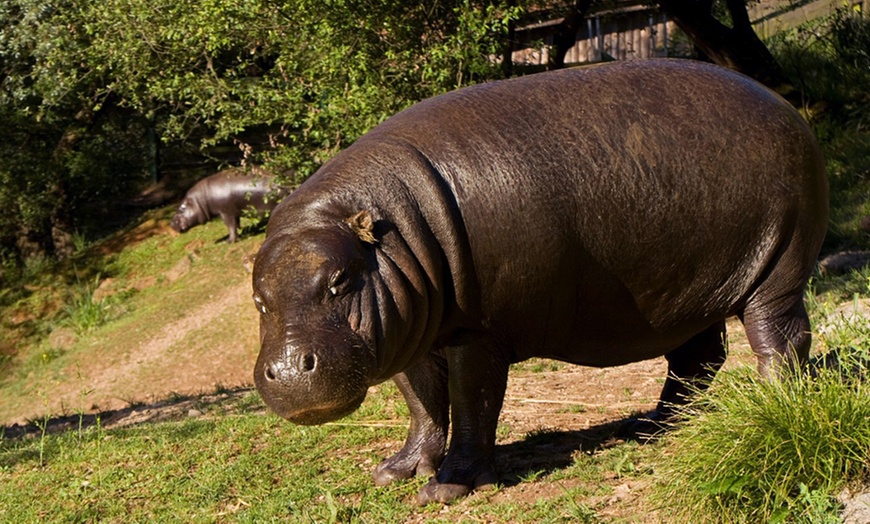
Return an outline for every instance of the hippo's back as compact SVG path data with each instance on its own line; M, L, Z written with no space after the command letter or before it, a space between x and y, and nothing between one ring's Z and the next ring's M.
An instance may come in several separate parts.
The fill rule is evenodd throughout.
M323 168L312 188L355 185L377 204L397 176L417 202L431 200L432 182L419 168L421 162L445 183L462 219L460 225L468 239L474 283L460 283L463 292L473 285L479 295L484 322L517 351L517 359L535 355L563 357L560 351L581 338L589 348L587 360L572 349L572 360L594 365L609 365L660 354L727 315L738 313L774 266L786 264L792 268L781 293L800 292L811 271L826 228L827 186L822 159L810 130L798 113L777 95L748 78L716 66L682 60L648 60L558 71L469 87L421 102L384 122ZM401 216L391 217L404 237L418 235ZM450 256L456 246L444 245L450 260L462 260L463 255ZM604 351L614 345L626 349L621 355Z
M563 338L555 335L554 323L581 325L587 340L599 333L611 345L619 328L665 330L680 325L688 334L715 317L736 313L788 243L804 242L805 258L789 261L804 280L811 270L826 228L827 194L823 162L811 132L798 113L777 95L742 75L713 66L685 61L640 61L524 77L510 81L472 87L420 103L361 140L403 141L420 152L452 187L467 231L486 309L491 318L505 319L506 332L511 324L528 326L520 317L535 309L551 319L543 329L510 334L528 344L555 336L555 348L577 333L571 328ZM561 319L557 311L572 311Z

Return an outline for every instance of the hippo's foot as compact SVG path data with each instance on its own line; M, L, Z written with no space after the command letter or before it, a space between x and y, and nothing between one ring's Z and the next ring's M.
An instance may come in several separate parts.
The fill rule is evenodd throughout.
M460 475L450 475L443 466L438 474L430 480L428 484L421 489L417 496L417 503L421 506L434 502L445 504L468 495L474 490L489 489L496 489L498 481L498 475L489 467L484 467L473 473L467 473Z
M618 430L617 436L624 439L644 441L650 441L660 436L672 428L676 418L673 413L663 413L658 410L654 410L647 413L631 417Z
M410 478L415 476L422 477L434 476L443 458L443 453L423 453L419 450L408 451L405 447L400 452L382 461L376 468L373 474L374 483L378 486L387 486L396 481Z

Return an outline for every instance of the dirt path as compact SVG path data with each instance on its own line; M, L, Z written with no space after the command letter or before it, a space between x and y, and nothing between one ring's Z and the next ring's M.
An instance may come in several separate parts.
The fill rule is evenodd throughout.
M150 399L162 399L170 395L185 395L212 392L218 387L231 388L250 385L252 381L253 358L250 353L240 353L235 342L212 345L207 353L186 357L178 348L186 346L186 338L220 322L220 317L230 311L243 309L250 305L250 282L243 281L228 288L182 317L170 322L155 336L136 345L118 361L106 360L82 368L83 380L93 391L101 393L101 398L94 397L91 401L103 410L118 410L129 404L131 399L140 402ZM250 313L251 323L255 322L254 313Z

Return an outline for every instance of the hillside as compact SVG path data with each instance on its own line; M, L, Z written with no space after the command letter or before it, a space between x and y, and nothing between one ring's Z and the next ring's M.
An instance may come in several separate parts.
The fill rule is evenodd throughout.
M250 300L250 277L245 265L262 240L262 236L247 236L234 245L219 241L226 233L219 220L180 236L168 227L168 210L163 210L130 230L96 247L92 256L112 275L98 274L87 282L100 282L85 289L103 302L113 320L80 335L61 319L53 323L47 337L35 345L23 347L3 371L0 401L0 420L8 425L52 414L107 411L160 400L172 395L189 395L252 384L251 375L258 347L256 312Z

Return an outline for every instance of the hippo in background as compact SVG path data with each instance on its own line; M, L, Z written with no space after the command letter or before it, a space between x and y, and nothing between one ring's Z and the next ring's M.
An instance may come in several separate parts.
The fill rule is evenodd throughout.
M254 211L258 217L265 218L289 191L285 188L274 184L274 175L262 169L255 168L252 174L247 174L239 168L230 168L207 177L199 181L187 192L169 225L180 234L195 226L204 224L219 214L228 230L228 243L237 241L241 215L246 210Z

